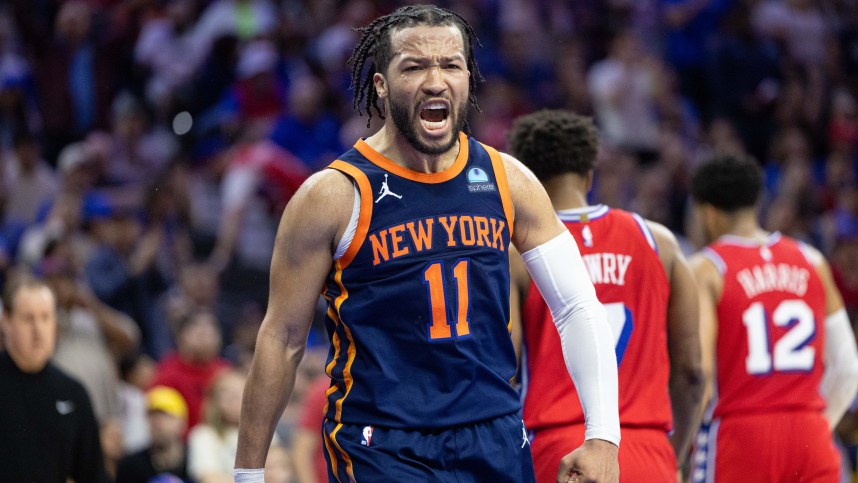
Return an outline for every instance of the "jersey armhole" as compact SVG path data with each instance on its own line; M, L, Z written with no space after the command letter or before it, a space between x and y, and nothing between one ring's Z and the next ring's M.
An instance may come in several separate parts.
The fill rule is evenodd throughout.
M337 264L342 269L349 265L364 242L367 235L372 214L372 190L368 179L364 173L354 166L341 160L336 160L327 167L339 171L352 178L355 188L355 203L350 221L338 244L334 259ZM349 235L354 222L353 234Z
M514 231L514 210L505 169L504 164L499 152L493 148L484 144L480 143L483 148L488 152L493 168L494 173L504 212L506 217L509 230L510 240Z
M353 180L354 200L352 213L348 224L337 246L334 256L334 260L338 260L343 257L354 238L357 228L360 212L360 204L361 196L357 183Z
M631 215L637 224L649 245L658 256L659 250L653 234L650 229L646 222L641 216L636 213L630 212Z
M726 264L720 255L710 248L706 247L701 251L701 255L712 263L716 268L722 277L725 275L727 269Z

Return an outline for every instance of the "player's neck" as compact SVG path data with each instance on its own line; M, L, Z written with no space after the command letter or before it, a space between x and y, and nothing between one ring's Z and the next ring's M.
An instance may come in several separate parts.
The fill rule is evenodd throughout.
M759 224L754 216L738 216L732 219L728 219L726 225L725 229L721 235L728 236L738 237L757 242L765 242L768 238L770 233L763 229Z
M386 126L365 140L366 144L383 156L395 163L403 167L413 171L427 173L435 173L443 171L451 166L457 159L461 143L456 142L450 150L438 155L432 155L423 153L417 150L402 136L393 128L388 130ZM456 135L458 140L458 132Z
M587 189L587 180L581 176L572 173L560 174L542 182L551 200L555 211L583 208L588 206L586 197Z

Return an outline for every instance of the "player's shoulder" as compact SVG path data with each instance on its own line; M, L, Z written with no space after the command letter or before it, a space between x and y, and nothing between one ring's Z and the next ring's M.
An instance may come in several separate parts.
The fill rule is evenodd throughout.
M354 204L355 194L352 180L343 173L332 169L324 169L308 177L297 191L288 204L284 214L292 225L296 224L304 230L311 230L317 232L337 232L341 226L345 226L351 216Z
M526 201L536 188L542 189L540 181L527 166L509 153L498 151L503 164L510 192L514 200L521 199Z
M351 207L354 189L352 180L345 174L333 169L322 169L307 178L292 199L302 203L311 203L325 205L322 207L335 208L339 206L346 206Z
M651 233L660 252L662 251L681 252L679 242L674 232L664 225L649 219L644 219L645 224Z
M805 258L811 265L815 266L828 265L824 255L815 247L809 243L798 239L783 235L781 235L779 241L780 241L794 247L800 251Z

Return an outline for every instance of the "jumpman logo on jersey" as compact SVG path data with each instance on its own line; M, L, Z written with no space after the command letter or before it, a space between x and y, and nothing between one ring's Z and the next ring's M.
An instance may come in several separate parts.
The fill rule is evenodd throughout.
M383 198L388 195L391 195L401 200L402 196L391 191L388 185L387 179L389 175L385 174L385 181L383 181L381 188L379 191L380 196L374 201L377 203Z
M523 422L522 423L522 429L523 441L521 447L522 448L529 444L529 440L526 428Z

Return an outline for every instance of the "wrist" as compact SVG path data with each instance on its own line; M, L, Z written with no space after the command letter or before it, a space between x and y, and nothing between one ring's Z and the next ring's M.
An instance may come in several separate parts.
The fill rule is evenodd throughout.
M236 468L233 470L235 483L264 483L264 469L262 468L252 469Z

